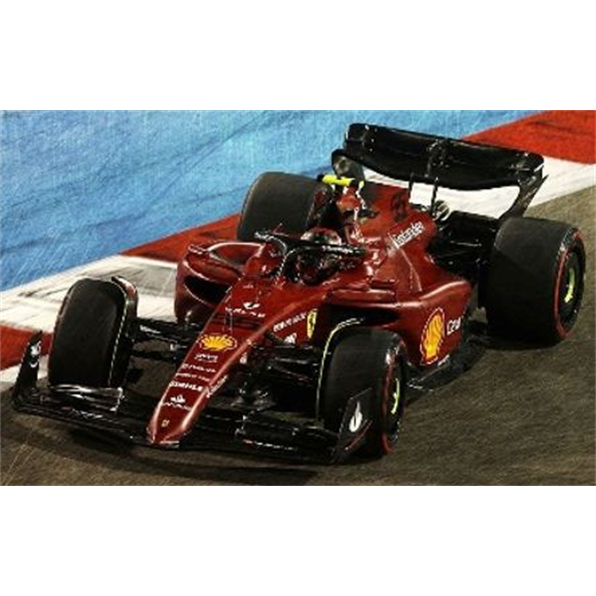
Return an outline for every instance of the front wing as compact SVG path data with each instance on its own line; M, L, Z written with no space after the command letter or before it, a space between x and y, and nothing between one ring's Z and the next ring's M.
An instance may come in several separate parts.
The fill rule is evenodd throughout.
M361 447L371 423L368 415L370 399L367 391L349 400L342 426L338 434L318 426L295 422L245 408L207 407L192 431L177 445L168 449L189 450L215 450L253 453L295 461L322 463L338 463ZM17 381L12 392L13 407L19 412L60 421L141 446L152 447L147 435L146 429L157 402L124 389L102 389L72 386L42 388L38 386L39 358L37 347L41 336L35 335L26 348ZM355 434L350 431L350 422L359 403L365 419Z

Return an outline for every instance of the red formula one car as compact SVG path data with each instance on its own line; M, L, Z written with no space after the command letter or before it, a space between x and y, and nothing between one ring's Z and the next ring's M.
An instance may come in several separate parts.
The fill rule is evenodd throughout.
M407 400L467 369L481 354L482 337L503 336L526 342L553 344L567 337L576 322L582 299L586 255L579 231L565 224L522 217L544 180L541 156L366 125L351 126L344 147L333 155L334 174L314 179L271 172L260 177L247 195L236 240L191 247L179 266L175 303L177 324L138 319L136 289L124 279L79 281L67 295L56 325L50 357L48 387L37 387L40 335L31 339L12 398L18 410L101 430L147 446L175 449L215 448L248 450L291 458L337 462L358 451L375 457L390 453L396 446ZM450 210L438 198L439 188L473 190L517 186L520 196L500 220ZM430 206L411 204L412 188L421 183L435 188ZM147 366L165 371L163 386L142 387ZM368 170L406 183L374 183L366 180ZM472 317L484 308L487 323L472 325Z

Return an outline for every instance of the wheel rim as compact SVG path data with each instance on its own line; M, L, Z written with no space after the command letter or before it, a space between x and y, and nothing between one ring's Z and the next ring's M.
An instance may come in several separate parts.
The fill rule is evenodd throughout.
M559 323L565 332L570 331L576 321L581 305L583 294L583 271L582 262L577 250L569 254L562 265L557 307Z
M400 372L400 366L397 353L395 353L388 367L388 371L385 386L385 398L384 402L385 414L385 424L384 433L386 442L386 446L388 450L394 445L397 440L400 431L404 408L404 397L403 384Z
M401 405L402 394L401 381L397 376L393 384L394 388L389 396L387 420L387 430L389 437L391 437L399 432Z

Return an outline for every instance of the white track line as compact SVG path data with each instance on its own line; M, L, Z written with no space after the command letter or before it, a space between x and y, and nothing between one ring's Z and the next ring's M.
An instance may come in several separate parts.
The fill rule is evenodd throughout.
M173 305L172 300L175 284L176 264L138 257L116 256L29 283L1 293L0 322L10 327L21 328L51 332L62 301L69 288L78 280L87 277L102 279L108 279L114 276L122 276L136 285L139 291L139 314L146 318L156 318L173 320Z
M16 381L20 366L15 366L0 372L0 392L3 392L11 387ZM40 363L39 378L42 379L47 376L47 367L48 357L46 356L40 359Z

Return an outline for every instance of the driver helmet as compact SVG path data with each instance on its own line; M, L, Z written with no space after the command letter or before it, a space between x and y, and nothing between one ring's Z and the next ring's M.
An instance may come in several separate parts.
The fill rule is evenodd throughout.
M307 285L316 285L326 280L336 273L340 267L340 258L336 255L328 255L321 253L314 252L300 255L297 259L296 263L296 267L299 278ZM340 235L335 231L330 229L318 227L308 231L301 238L301 240L317 245L326 246L342 246L343 242Z
M318 227L310 230L304 234L300 239L304 241L322 245L341 246L343 243L340 234L333 230L325 228Z

